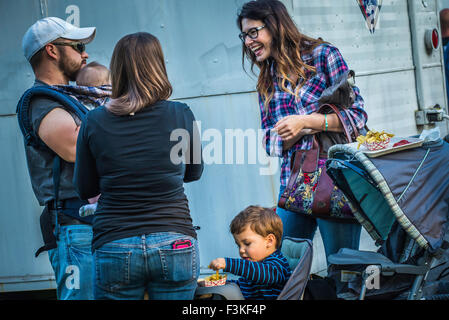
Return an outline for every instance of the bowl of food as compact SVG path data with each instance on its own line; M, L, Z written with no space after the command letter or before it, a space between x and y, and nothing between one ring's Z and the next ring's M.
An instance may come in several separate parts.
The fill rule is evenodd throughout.
M204 281L204 286L207 287L220 286L225 284L226 283L227 275L225 274L220 275L217 270L217 272L216 273L212 275L205 278Z
M362 144L367 150L372 151L381 150L387 148L391 140L391 138L395 135L388 133L384 132L386 131L379 132L371 130L367 132L366 136L361 135L357 137L357 140L358 144L357 148L358 150Z

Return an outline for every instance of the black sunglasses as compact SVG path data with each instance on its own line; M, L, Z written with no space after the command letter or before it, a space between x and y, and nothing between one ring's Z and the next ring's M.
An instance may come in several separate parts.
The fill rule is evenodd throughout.
M81 42L54 42L51 44L65 46L69 46L71 47L80 53L80 54L84 52L85 50L85 43Z
M248 36L252 39L254 40L255 39L258 37L258 31L266 27L264 26L266 25L262 25L262 26L249 29L248 32L242 32L239 34L239 38L240 38L242 42L245 42L246 36Z

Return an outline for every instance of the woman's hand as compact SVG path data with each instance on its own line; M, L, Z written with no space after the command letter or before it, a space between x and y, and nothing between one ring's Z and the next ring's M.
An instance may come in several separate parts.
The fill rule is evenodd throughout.
M323 114L314 113L307 115L290 115L283 118L277 122L274 128L283 141L283 150L288 150L301 138L305 135L314 134L322 131L326 128L325 123L326 119ZM327 131L342 132L343 128L337 115L335 113L326 115L328 124Z
M283 140L283 150L287 150L291 148L296 142L304 136L314 134L319 132L318 130L308 129L302 129L299 134L295 137L291 139L285 140Z
M226 265L226 262L224 258L217 258L210 262L209 267L209 268L214 270L225 269Z
M285 117L278 121L274 127L279 135L284 141L288 141L293 139L297 140L302 130L302 129L306 128L306 116L300 115L290 115Z
M278 121L274 127L274 128L282 139L283 141L283 150L287 150L291 148L299 139L306 135L314 134L321 131L324 126L324 115L315 113L307 115L293 115L287 116ZM331 114L327 117L330 119ZM332 125L334 120L332 117ZM335 120L338 122L338 118Z

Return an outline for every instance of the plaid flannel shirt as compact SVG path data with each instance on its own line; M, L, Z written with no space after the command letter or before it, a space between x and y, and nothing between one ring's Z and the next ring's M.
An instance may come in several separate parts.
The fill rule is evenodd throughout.
M283 142L279 135L272 129L279 120L289 115L305 115L313 113L317 111L319 106L317 101L325 89L335 84L341 75L349 69L341 54L337 48L329 44L321 44L315 48L311 54L301 56L308 65L316 66L316 73L306 71L307 80L299 91L298 99L293 95L282 90L275 72L275 64L271 65L271 73L273 78L274 88L274 95L268 106L268 112L265 112L262 96L259 93L259 104L261 112L261 124L262 128L265 132L264 142L268 156L273 156L282 157L282 161L280 179L281 186L286 186L291 173L290 164L293 153L298 150L310 150L312 146L312 135L307 135L302 138L293 146L288 150L283 151ZM363 108L364 102L359 90L356 86L354 86L355 100L354 104L349 108L349 114L351 115L355 125L359 129L364 128L367 120L367 115ZM342 116L350 129L349 119L343 111Z

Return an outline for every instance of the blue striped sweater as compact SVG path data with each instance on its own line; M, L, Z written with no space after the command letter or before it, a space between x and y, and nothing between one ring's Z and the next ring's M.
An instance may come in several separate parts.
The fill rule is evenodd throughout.
M272 254L259 262L255 262L241 259L229 258L225 258L226 263L225 272L229 272L242 277L235 282L238 284L245 299L258 300L269 300L276 299L291 275L291 270L287 261L279 249Z

